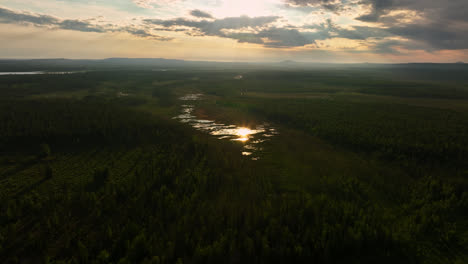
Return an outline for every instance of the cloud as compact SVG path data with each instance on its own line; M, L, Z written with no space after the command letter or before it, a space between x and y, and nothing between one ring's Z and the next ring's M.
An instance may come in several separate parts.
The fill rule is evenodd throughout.
M320 28L315 25L315 29L319 31L316 35L329 38L336 37L358 40L392 38L392 41L386 40L385 45L381 45L377 52L394 51L391 47L398 46L404 48L431 51L443 49L451 50L462 49L468 49L468 4L466 0L435 1L423 0L362 0L358 1L344 0L285 0L287 4L301 8L319 7L333 11L344 10L354 5L358 5L367 12L356 17L355 20L372 23L376 23L375 26L356 26L348 25L353 29L345 29L332 26L325 28Z
M151 9L154 8L154 5L160 6L172 4L171 3L179 2L181 0L132 0L134 4L135 4L140 7L145 8Z
M260 44L266 47L277 48L300 47L315 44L317 40L323 40L337 38L341 38L354 40L381 39L395 35L386 29L376 27L358 26L346 29L338 26L329 19L322 23L297 27L291 26L279 27L272 25L280 18L275 16L257 17L252 18L245 16L239 17L229 17L221 19L209 20L193 20L182 18L171 19L167 20L155 19L149 19L143 20L149 25L158 26L158 30L179 31L184 31L191 36L215 36L225 38L234 39L241 43L247 43Z
M213 36L234 39L241 43L247 43L262 44L267 47L291 47L302 46L315 43L313 39L310 39L296 29L292 29L280 28L271 26L272 23L277 21L280 17L275 16L249 17L244 15L239 17L229 17L221 19L196 21L183 18L178 18L169 20L151 19L145 20L146 24L162 26L167 30L181 30L181 28L186 28L188 34L194 36Z
M183 18L179 18L166 20L156 19L145 19L144 22L150 25L155 25L162 26L169 30L176 30L181 28L179 27L185 27L197 31L203 35L214 36L223 36L227 35L222 30L232 30L249 28L256 29L267 25L271 23L276 21L279 17L275 16L271 16L257 17L251 18L247 16L242 16L240 17L229 17L221 19L209 20L191 20Z
M84 32L90 32L103 33L107 31L104 27L97 25L92 24L88 22L79 20L64 20L56 24L60 29L71 30L79 31Z
M190 13L192 16L202 18L212 18L214 17L210 14L206 12L199 10L192 10Z
M278 28L275 27L267 29L260 31L258 36L268 39L269 41L265 43L265 46L272 47L292 47L303 46L311 44L315 44L315 40L311 38L308 38L306 34L302 34L302 33L295 29L290 29Z
M430 51L443 49L447 50L468 49L468 29L465 27L458 27L456 26L438 23L431 23L429 24L412 24L401 26L391 27L387 31L395 35L404 37L421 43L420 47Z
M407 50L422 50L430 52L441 50L457 50L468 49L468 2L464 0L436 1L422 0L278 0L285 4L275 8L302 10L311 14L303 17L281 17L274 15L252 17L246 16L237 16L217 18L202 9L196 9L174 12L182 15L188 12L191 16L166 19L135 18L132 22L138 25L126 26L102 23L95 20L63 19L48 15L16 11L0 7L0 23L9 24L24 24L47 28L99 33L114 32L124 32L140 38L160 40L170 40L154 33L177 35L183 33L190 36L212 36L236 40L240 43L251 43L270 48L307 47L317 49L326 48L342 47L339 42L356 44L352 47L360 51L366 50L378 54L387 53L398 54ZM175 3L182 4L187 0L132 0L140 6L149 8L169 6L171 9ZM284 16L299 13L281 9L278 13ZM319 21L324 20L315 24L300 24L306 21ZM330 17L342 24L333 23ZM219 0L211 0L212 5ZM168 30L172 33L162 33ZM295 25L289 24L288 19Z
M362 4L366 4L370 6L370 12L366 14L362 15L356 18L359 20L367 22L374 22L378 21L381 17L383 15L384 15L393 9L400 9L401 7L402 6L398 7L398 6L394 0L363 0Z
M289 7L296 7L296 8L308 10L307 7L319 7L327 10L336 12L342 10L345 6L345 5L342 0L285 0L286 5Z
M46 15L42 15L30 14L25 12L23 13L15 12L11 10L2 8L0 6L0 23L17 23L19 24L30 23L38 25L51 25L59 23L58 19L51 16Z
M339 26L333 23L331 19L328 19L323 23L312 25L306 25L302 27L301 26L302 30L311 29L315 30L315 32L305 33L312 37L316 40L322 40L334 38L340 38L354 40L366 40L370 38L375 39L380 39L394 35L385 29L376 27L360 26L354 26L348 29Z
M235 39L242 43L243 42L251 43L262 44L266 47L277 48L299 47L311 44L315 44L315 40L307 37L306 34L303 34L297 30L293 29L289 29L272 27L271 28L265 29L255 33L235 33L226 35L225 37Z
M363 0L362 4L369 6L369 12L357 18L359 20L370 22L375 22L380 20L383 16L388 15L391 11L402 10L414 11L423 15L426 19L433 20L461 21L468 22L468 16L465 15L468 13L468 2L464 0L437 1L419 0Z
M429 51L444 49L451 50L464 49L468 49L468 7L468 2L464 0L438 1L416 0L364 0L363 3L369 6L369 12L356 18L359 21L379 23L383 30L394 36L402 37L408 40L419 42L419 48ZM407 44L402 43L403 47Z
M169 38L159 36L145 30L129 26L123 27L110 24L102 25L91 23L90 20L82 20L66 19L64 20L50 16L41 14L36 14L24 12L19 12L3 8L0 7L0 23L7 24L26 24L41 27L47 27L53 29L57 29L70 30L84 32L104 33L115 32L124 32L139 37L163 41L171 39Z

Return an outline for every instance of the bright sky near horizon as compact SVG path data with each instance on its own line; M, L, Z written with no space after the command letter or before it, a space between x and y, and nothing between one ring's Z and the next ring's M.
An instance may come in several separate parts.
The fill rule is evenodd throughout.
M122 57L151 58L162 57L172 59L225 61L269 61L290 60L316 62L445 62L468 61L468 1L462 0L237 0L0 0L0 58L95 58Z

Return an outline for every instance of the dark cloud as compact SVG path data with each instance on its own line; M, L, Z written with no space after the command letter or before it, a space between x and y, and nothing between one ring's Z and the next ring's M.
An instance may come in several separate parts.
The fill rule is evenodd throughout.
M355 26L351 29L346 29L339 27L328 20L327 23L309 27L319 29L316 34L320 34L325 38L337 37L341 38L357 40L366 40L371 39L380 43L375 46L375 52L380 53L397 53L394 47L399 47L410 50L416 49L430 51L445 49L449 50L464 49L468 49L468 29L466 25L446 24L442 23L418 24L416 23L400 24L384 27ZM392 40L388 40L387 37L393 37ZM398 36L400 40L396 39Z
M167 20L155 19L148 19L144 20L147 24L158 25L163 26L167 28L184 27L194 28L207 35L218 35L222 34L221 30L228 29L258 28L266 25L276 21L279 17L275 16L271 16L257 17L251 18L247 16L242 16L240 17L229 17L221 19L209 20L211 21L205 20L198 21L181 18Z
M260 44L264 44L264 42L261 36L257 33L231 33L231 34L220 36L222 37L234 39L238 41L240 43L247 43ZM198 36L202 36L204 35L200 35Z
M316 44L316 41L337 38L341 38L359 41L368 46L372 47L374 53L388 53L397 54L403 50L427 50L425 51L468 49L468 0L437 1L421 0L284 0L288 6L306 10L328 10L334 12L347 9L358 4L368 6L369 12L355 19L368 22L375 26L353 26L341 27L328 20L318 24L299 26L286 25L279 27L280 16L272 16L251 17L245 16L217 19L202 10L193 10L189 13L195 18L155 19L143 19L144 26L124 26L99 24L93 20L65 20L46 15L14 11L0 7L0 23L15 24L28 24L40 27L98 33L113 32L124 32L143 38L162 40L169 39L151 33L157 31L165 31L182 32L191 36L214 36L233 39L239 42L260 44L266 47L297 47Z
M64 20L55 24L61 29L78 31L87 32L93 32L102 33L106 32L106 29L101 26L92 24L86 21L76 20Z
M395 53L395 46L407 49L417 49L429 51L444 49L468 49L468 0L435 1L425 0L361 0L361 2L341 0L284 0L289 4L304 8L319 6L325 9L327 5L335 6L329 10L346 10L346 5L350 6L358 3L370 7L369 12L356 18L361 21L379 23L372 27L355 26L351 29L344 29L327 23L305 27L316 29L317 32L308 34L311 39L324 39L336 37L358 40L381 39L381 44L376 47L376 52L381 53L387 52ZM388 37L395 37L391 41L383 39ZM402 41L394 39L400 37Z
M204 18L212 18L214 17L210 14L206 12L199 10L193 10L190 12L190 16L191 15L195 17Z
M196 21L183 18L179 18L170 20L150 19L145 20L147 24L162 26L169 30L180 30L180 27L186 27L191 29L187 34L199 36L215 36L234 39L243 42L261 44L270 47L286 47L303 46L309 44L314 44L313 40L307 38L296 29L291 29L271 27L270 24L278 20L278 16L249 17L245 15L240 17L229 17L221 19ZM249 32L234 32L237 30L246 30L247 28Z
M385 29L373 27L361 26L354 26L352 30L346 29L337 29L336 31L338 36L342 38L357 40L365 40L371 38L376 38L378 39L388 37L393 35Z
M380 20L383 15L385 15L392 10L408 9L407 8L402 2L398 3L394 0L363 0L362 3L365 4L369 5L371 9L369 13L368 13L356 18L359 20L367 22L376 22Z
M169 38L159 36L145 30L132 27L121 27L114 25L107 25L105 26L91 23L90 21L82 20L62 20L51 16L39 14L34 14L23 12L19 12L3 8L0 7L0 23L7 24L27 24L39 27L48 27L54 29L73 30L73 31L101 33L112 32L125 32L139 37L155 39L156 40L169 40Z
M295 29L289 29L272 27L267 29L262 30L256 33L238 33L228 34L224 37L235 39L242 43L243 42L259 44L262 44L267 47L277 48L298 47L307 45L311 44L315 44L315 40L308 37L307 34L304 34Z
M363 0L363 4L370 5L370 12L356 18L359 20L367 22L376 22L380 23L385 31L394 36L398 36L414 42L418 42L420 49L424 49L428 51L443 49L468 49L468 1L464 0L436 1L420 0ZM391 13L391 11L403 11L412 12L410 17L401 13ZM399 43L406 48L407 46L406 42Z
M468 29L465 25L464 27L449 26L445 24L432 23L430 24L412 24L388 28L388 31L394 35L403 37L412 40L417 41L421 43L420 48L430 51L444 49L451 50L464 49L468 49Z
M121 27L116 30L116 32L124 32L138 37L145 38L162 41L167 41L172 39L170 38L164 37L157 35L151 33L146 30L132 27Z
M310 44L314 44L315 40L307 37L307 35L302 33L297 30L293 29L289 29L279 28L273 27L275 28L270 28L259 32L259 36L268 39L269 41L265 43L265 46L274 47L289 47L304 46Z
M464 0L437 1L421 0L363 0L361 3L369 5L371 9L369 13L359 17L356 19L368 22L375 22L380 20L383 16L388 15L389 11L406 10L417 12L427 19L434 20L459 21L468 22L468 1Z
M252 18L243 16L241 17L230 17L222 19L197 21L180 18L168 20L153 19L145 20L146 23L159 26L158 30L162 29L173 31L179 31L184 30L188 35L195 36L213 36L234 39L242 43L250 43L261 44L267 47L298 47L312 44L316 44L316 40L323 40L335 38L343 38L355 40L382 39L395 34L385 29L374 27L358 26L348 29L342 28L333 23L329 18L324 23L299 27L287 26L281 28L272 26L271 23L277 21L280 17L256 17Z
M258 21L254 21L247 17L240 17L239 19L233 20L232 18L218 19L212 21L204 20L198 21L181 18L167 20L155 19L148 19L144 20L144 22L151 25L155 25L162 26L168 30L172 30L174 31L179 30L183 27L190 28L190 30L187 30L187 34L194 36L202 36L206 35L211 36L217 36L226 37L222 30L225 29L238 29L246 27L248 24L255 27L263 25L265 23ZM228 23L228 19L231 22L235 23Z
M279 28L269 25L278 20L277 16L250 17L246 16L240 17L229 17L221 19L196 21L180 18L170 20L150 19L144 21L148 24L162 26L169 30L179 30L183 27L189 28L187 34L194 36L213 36L234 39L242 43L249 43L262 44L267 47L291 47L302 46L315 43L315 40L309 38L296 29Z
M337 12L343 10L346 5L345 4L346 0L285 0L287 7L294 7L300 9L298 10L311 11L308 7L319 7L330 11Z
M21 13L15 12L11 10L2 8L0 6L0 23L19 23L17 24L26 23L30 23L40 25L48 25L55 24L59 23L59 20L53 17L45 15L35 15L27 13Z
M306 33L310 36L313 36L313 39L318 40L323 40L333 38L342 38L356 40L366 40L370 38L375 39L379 39L384 38L389 36L393 36L393 34L382 28L363 26L355 26L350 29L347 29L340 27L332 22L329 18L324 23L313 25L308 25L301 28L304 29L314 29L317 31L312 33Z

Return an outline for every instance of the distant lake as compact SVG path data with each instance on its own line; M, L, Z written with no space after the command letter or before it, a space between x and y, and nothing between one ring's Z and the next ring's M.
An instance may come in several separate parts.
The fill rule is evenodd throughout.
M68 74L77 73L75 72L55 72L37 71L30 71L28 72L0 72L0 76L3 75L34 75L51 74Z

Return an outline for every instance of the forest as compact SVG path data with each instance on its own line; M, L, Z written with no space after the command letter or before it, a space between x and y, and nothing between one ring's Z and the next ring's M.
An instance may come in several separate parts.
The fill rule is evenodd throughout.
M0 262L7 263L276 263L468 263L468 67L464 65L341 65L303 69L259 66L245 67L173 67L166 69L144 65L137 67L58 66L54 64L50 71L71 71L65 74L0 75ZM279 133L259 144L261 151L257 160L240 153L247 142L223 140L175 119L184 103L180 98L188 94L201 94L203 99L192 102L195 116L220 123L249 127L266 123L276 128ZM44 65L23 65L5 61L1 66L24 70L36 70Z

